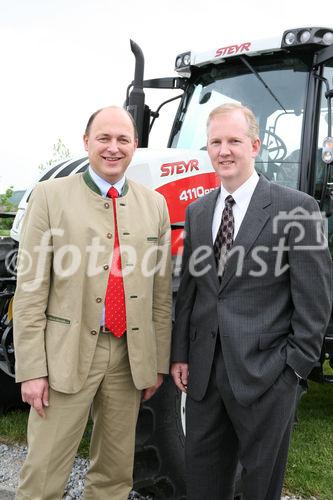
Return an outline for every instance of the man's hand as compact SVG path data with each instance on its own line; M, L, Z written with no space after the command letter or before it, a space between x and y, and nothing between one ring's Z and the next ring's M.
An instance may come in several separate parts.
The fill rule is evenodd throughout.
M163 382L163 378L164 378L163 374L158 373L157 376L157 381L155 385L147 388L143 390L142 395L142 401L146 401L151 398L162 384Z
M49 406L48 397L49 390L48 377L38 378L29 380L22 382L21 387L22 400L27 403L33 408L34 408L40 417L45 418L46 416L44 408Z
M171 369L170 371L173 378L174 382L179 389L183 392L187 391L188 380L188 376L189 372L187 363L174 363L171 365Z

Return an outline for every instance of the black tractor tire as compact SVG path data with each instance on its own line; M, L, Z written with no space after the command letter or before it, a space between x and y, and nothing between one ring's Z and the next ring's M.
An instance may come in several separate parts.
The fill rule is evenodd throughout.
M156 500L186 500L184 448L185 444L185 436L182 421L182 412L184 411L181 393L176 387L169 375L159 390L153 398L142 405L137 426L137 434L134 470L134 490L144 497ZM241 498L241 467L239 463L236 476L236 489L235 498Z
M185 482L184 449L185 438L181 422L181 395L168 375L157 393L148 401L143 404L139 416L137 428L136 451L134 469L134 490L144 496L160 500L186 500Z
M24 409L28 408L28 405L22 402L20 384L15 383L15 378L11 377L1 370L0 371L0 415L5 413L11 410L18 409Z

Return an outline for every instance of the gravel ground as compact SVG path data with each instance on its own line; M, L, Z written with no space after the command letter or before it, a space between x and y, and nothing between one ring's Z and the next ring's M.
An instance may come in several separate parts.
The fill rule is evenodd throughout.
M18 483L19 473L27 453L27 447L19 446L9 446L4 444L0 444L0 500L10 500L14 499L14 493ZM83 499L84 481L88 466L88 461L85 459L77 457L75 460L70 477L65 489L65 494L63 497L64 500L79 500ZM129 495L129 500L154 500L150 497L144 497L134 492Z
M9 446L4 444L0 444L0 500L10 500L14 499L14 493L17 486L19 473L27 452L27 448L22 446ZM64 500L81 500L83 497L84 483L84 478L87 471L88 461L82 458L76 458L73 467L70 477L65 490ZM129 495L129 500L154 500L150 497L144 497L134 492ZM301 497L291 496L283 496L280 500L316 500L315 496L309 499L305 499Z

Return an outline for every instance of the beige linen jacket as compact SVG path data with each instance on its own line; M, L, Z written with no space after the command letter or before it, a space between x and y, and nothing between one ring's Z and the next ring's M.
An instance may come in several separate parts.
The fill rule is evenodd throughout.
M22 232L19 251L19 268L16 293L14 299L14 339L16 359L16 378L18 382L48 375L50 386L55 390L66 393L77 393L86 381L94 354L103 311L103 307L114 243L114 226L112 201L101 196L97 187L87 173L39 183L34 190L28 205ZM116 200L118 230L124 279L127 325L127 343L132 376L137 389L142 389L155 384L158 372L168 374L169 366L171 323L171 281L170 226L166 202L160 194L132 181L127 181L125 194Z

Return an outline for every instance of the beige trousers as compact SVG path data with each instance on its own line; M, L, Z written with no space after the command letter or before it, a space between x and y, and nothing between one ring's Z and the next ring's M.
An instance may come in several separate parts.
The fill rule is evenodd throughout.
M75 394L65 394L50 390L49 403L44 420L31 408L28 425L28 454L21 471L20 482L16 496L16 500L60 500L74 460L75 455L85 429L89 414L92 407L93 429L90 447L90 467L86 476L85 500L126 500L132 487L132 481L135 439L135 430L142 392L135 388L131 375L125 336L119 339L110 334L100 333L94 358L88 378L82 390Z

